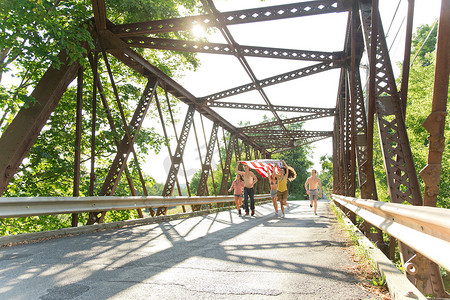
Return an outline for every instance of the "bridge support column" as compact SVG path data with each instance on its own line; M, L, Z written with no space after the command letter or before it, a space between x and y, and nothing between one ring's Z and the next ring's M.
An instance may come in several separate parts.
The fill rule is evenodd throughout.
M219 125L216 121L213 125L209 142L207 146L207 150L204 163L202 165L202 171L197 192L197 196L204 196L208 194L207 183L210 171L212 172L211 165L214 147L215 147L215 142L217 138L217 134ZM193 205L192 207L193 211L201 210L201 205Z
M359 5L361 13L361 21L363 25L369 57L371 74L370 88L375 104L375 110L382 149L391 202L400 203L406 201L414 205L422 205L422 197L408 138L402 108L402 102L396 86L383 29L378 10L378 1L373 2L377 5L372 8L372 2L359 0ZM417 253L404 245L399 244L403 266ZM423 280L428 281L428 287L433 277L432 272L427 274L425 278L416 278L412 273L407 278L419 288L424 287ZM439 289L431 289L427 287L420 291L425 294L434 293L436 297Z

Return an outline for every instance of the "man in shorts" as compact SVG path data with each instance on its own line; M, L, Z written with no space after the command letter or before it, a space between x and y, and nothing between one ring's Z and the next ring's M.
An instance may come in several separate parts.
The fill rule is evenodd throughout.
M310 207L313 207L314 204L314 212L316 216L317 214L317 202L319 195L322 196L322 187L320 179L317 177L317 173L315 169L314 168L311 172L311 176L306 180L305 185L305 189L308 195L309 195L310 203Z

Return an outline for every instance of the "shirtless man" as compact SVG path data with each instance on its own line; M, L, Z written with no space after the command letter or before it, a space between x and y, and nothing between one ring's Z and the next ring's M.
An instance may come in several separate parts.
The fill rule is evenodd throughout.
M314 168L311 172L311 176L306 180L305 185L305 189L308 195L309 195L310 203L310 207L312 207L314 203L314 211L315 215L317 215L316 210L317 212L317 205L318 195L322 196L322 187L320 179L316 176L317 174L316 170Z
M244 203L245 215L249 215L248 197L250 196L250 209L252 210L251 215L254 216L255 212L254 190L253 188L257 181L258 181L254 173L250 171L248 166L244 164L244 171L239 171L239 165L240 161L238 161L235 170L236 174L239 174L243 176L244 180Z

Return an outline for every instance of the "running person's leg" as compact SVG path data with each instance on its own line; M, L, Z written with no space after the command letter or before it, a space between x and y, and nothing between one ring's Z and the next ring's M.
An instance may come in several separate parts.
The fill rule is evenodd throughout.
M239 215L241 215L240 202L240 196L234 195L234 197L235 205L238 211Z
M285 213L284 207L283 203L284 204L285 199L287 199L287 191L281 192L278 191L277 194L277 196L280 202L280 206L282 213L282 217L284 217Z
M249 213L248 200L249 192L248 194L248 190L245 186L244 189L244 209L247 215Z
M252 210L252 214L251 215L253 216L255 212L255 207L254 192L254 188L250 188L252 189L249 189L250 203L250 209Z
M277 190L271 190L271 196L273 204L276 214L278 214L278 210L277 195Z
M317 205L318 195L318 191L317 189L315 190L310 190L310 200L311 198L314 205L314 212L316 216L317 214Z

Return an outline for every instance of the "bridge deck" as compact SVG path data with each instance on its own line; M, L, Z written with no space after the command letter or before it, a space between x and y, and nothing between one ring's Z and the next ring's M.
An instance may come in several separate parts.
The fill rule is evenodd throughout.
M316 217L306 201L293 201L285 219L275 218L271 203L258 206L255 217L239 217L234 210L162 223L130 227L50 240L32 244L0 248L0 299L228 299L232 298L247 299L363 299L376 298L357 285L358 281L347 271L352 262L345 248L345 242L337 227L335 218L326 202L320 202Z

